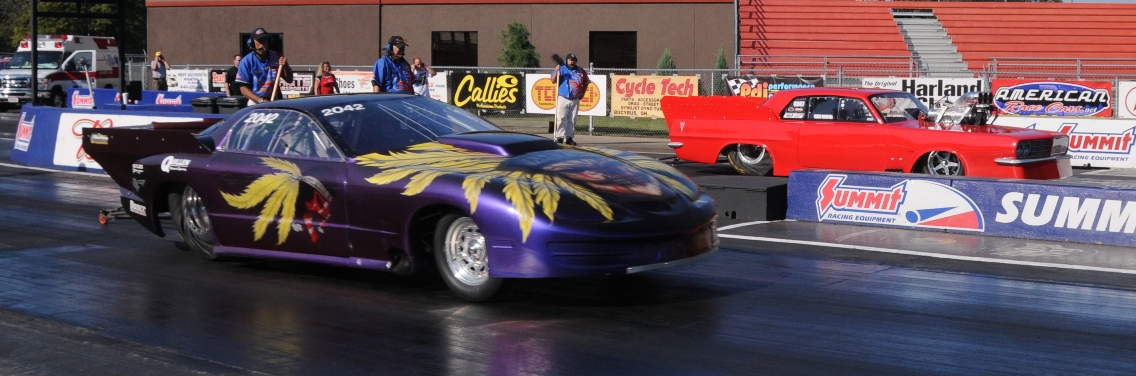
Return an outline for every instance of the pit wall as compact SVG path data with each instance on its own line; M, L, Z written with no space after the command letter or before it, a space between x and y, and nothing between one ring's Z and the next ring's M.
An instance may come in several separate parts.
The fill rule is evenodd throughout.
M1136 240L1136 184L1119 180L1092 182L1090 187L1082 179L1077 182L971 178L936 178L906 174L878 173L809 170L792 172L789 177L787 218L792 220L976 234L1026 239L1036 239L1134 247Z

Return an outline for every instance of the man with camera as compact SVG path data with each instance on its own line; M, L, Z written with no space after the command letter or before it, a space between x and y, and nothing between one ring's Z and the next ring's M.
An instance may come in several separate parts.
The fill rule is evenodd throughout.
M267 49L274 38L261 27L254 31L250 41L253 51L241 59L237 69L237 74L234 82L240 85L240 93L248 98L251 104L261 103L271 99L277 83L277 76L287 82L292 82L293 76L291 68L287 63L287 59L275 51Z
M164 91L168 90L167 79L167 70L170 68L161 51L157 51L155 54L155 58L151 65L152 78L153 78L159 91Z
M410 65L404 58L407 45L401 36L392 36L385 47L386 55L377 60L373 69L373 92L403 93L408 94L414 93L412 85L415 81L415 74Z
M429 88L429 78L436 75L436 71L422 62L421 58L415 57L411 66L415 76L413 88L415 94L427 97L430 97Z

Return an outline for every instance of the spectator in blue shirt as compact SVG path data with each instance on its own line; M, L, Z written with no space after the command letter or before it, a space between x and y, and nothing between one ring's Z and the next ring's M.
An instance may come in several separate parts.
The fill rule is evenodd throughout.
M558 93L555 118L556 124L554 135L556 142L571 145L577 145L573 139L580 101L586 92L590 82L586 72L577 65L577 57L570 52L565 58L566 65L557 65L552 74L552 81L558 85Z
M260 103L270 99L276 85L275 81L278 69L283 69L280 76L283 81L292 82L293 75L286 58L275 51L267 49L272 40L272 36L263 29L259 27L253 34L251 39L253 51L241 59L234 82L240 85L240 92L254 104Z
M387 54L376 61L373 70L373 92L405 93L412 94L415 75L409 64L404 58L406 46L405 40L400 36L392 36L384 48Z

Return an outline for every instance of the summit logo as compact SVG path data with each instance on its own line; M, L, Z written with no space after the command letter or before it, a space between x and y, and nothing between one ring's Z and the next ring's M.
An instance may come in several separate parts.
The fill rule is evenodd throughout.
M180 95L175 98L169 99L166 98L164 93L159 93L156 98L156 104L163 105L182 105L182 96Z
M1071 151L1080 152L1108 153L1119 154L1129 154L1136 139L1134 136L1134 128L1129 128L1119 133L1103 133L1077 132L1078 123L1065 123L1060 126L1058 132L1069 135L1070 139L1069 147Z
M846 184L847 174L828 174L818 188L816 205L819 221L865 223L912 227L964 230L971 231L984 231L985 227L983 217L974 201L961 192L949 186L934 181L918 180L906 180L887 187L857 186Z

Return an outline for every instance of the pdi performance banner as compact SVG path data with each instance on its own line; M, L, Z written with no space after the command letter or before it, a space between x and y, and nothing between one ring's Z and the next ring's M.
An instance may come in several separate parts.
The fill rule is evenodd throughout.
M781 90L801 88L824 87L824 77L788 77L766 76L746 76L744 77L727 77L727 82L733 95L740 96L766 98Z
M660 103L661 98L665 96L676 96L681 97L698 96L699 78L695 76L652 76L612 75L611 106L611 116L664 118Z
M1118 106L1122 108L1117 110L1119 118L1136 119L1136 81L1120 81L1118 88Z
M1072 158L1071 165L1081 166L1120 168L1136 168L1136 157L1133 146L1136 139L1134 132L1136 121L1107 119L1063 117L1035 117L999 116L993 124L1050 131L1066 134L1070 137L1069 154Z
M449 80L452 93L452 104L458 107L488 110L515 111L521 111L525 108L523 87L521 83L521 75L517 74L452 73Z
M952 103L967 92L976 92L985 91L983 80L979 78L905 78L883 77L866 77L862 79L862 88L873 88L888 89L904 91L916 96L922 103L932 110L937 109L934 103L946 97L948 103Z
M547 74L527 74L526 79L526 113L554 114L556 101L558 96L558 88ZM584 96L580 102L579 115L596 116L607 116L607 77L602 75L588 75L591 82Z
M1113 82L1099 82L1085 81L1069 82L996 79L991 82L995 105L1005 114L1031 116L1112 117L1112 108Z

